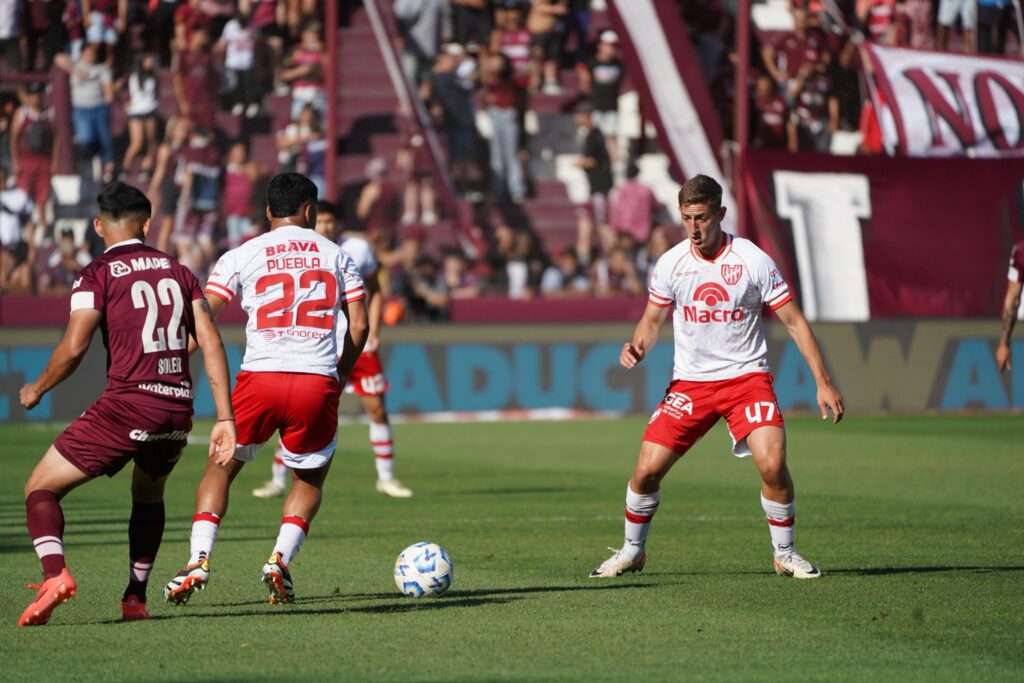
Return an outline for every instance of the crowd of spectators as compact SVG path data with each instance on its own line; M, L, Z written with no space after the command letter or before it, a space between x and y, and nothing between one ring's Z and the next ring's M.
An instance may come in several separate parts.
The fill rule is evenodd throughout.
M322 4L316 0L0 0L0 71L18 76L4 81L0 96L0 167L3 171L0 267L0 291L67 292L79 270L102 250L102 242L87 224L84 230L57 224L52 196L53 178L58 169L62 127L53 108L43 103L52 98L51 68L68 73L74 173L90 188L119 177L146 190L155 207L152 239L157 246L174 254L203 278L217 254L256 234L262 225L260 190L268 175L282 169L303 171L325 191L325 162L329 147L320 124L326 111ZM280 169L249 159L253 120L266 115L265 100L270 92L289 99L290 122L279 122ZM222 126L225 115L240 120L231 137Z
M863 53L859 48L866 41L885 45L954 52L1020 56L1009 52L1014 45L1020 50L1021 42L1007 40L1016 30L1013 0L790 0L793 29L789 31L752 32L752 72L751 143L756 147L794 151L884 153L876 112L867 86ZM733 48L735 21L724 0L678 0L728 137L733 138L736 54ZM837 133L846 134L845 139L860 142L848 150L836 144Z
M653 264L680 236L669 214L639 177L639 141L627 139L620 121L620 99L628 79L615 32L592 22L591 0L390 0L403 70L442 146L457 194L470 203L487 245L471 260L457 246L438 250L428 237L444 217L428 146L412 111L395 112L401 147L395 159L371 158L362 180L343 189L339 210L348 230L364 230L378 250L389 319L444 319L452 299L487 294L528 297L635 296L643 290ZM0 288L9 291L63 292L102 246L95 234L54 229L50 186L62 141L55 113L45 106L51 66L68 73L76 171L101 183L117 176L144 188L154 203L153 241L204 277L216 255L257 234L264 226L260 196L270 174L288 169L305 173L325 192L327 179L325 51L322 2L304 0L0 0L0 69L41 75L0 96ZM1015 27L1010 0L791 0L793 31L753 35L752 144L759 147L830 152L837 132L861 132L861 153L883 152L863 80L859 42L1005 54ZM562 141L575 154L588 199L576 208L576 238L548 246L532 227L527 205L536 194L527 121L542 105L571 117L575 136ZM677 0L729 138L735 91L734 3L723 0ZM269 94L289 101L273 122L276 162L256 163L246 131L267 115ZM238 119L229 136L221 126L226 116Z

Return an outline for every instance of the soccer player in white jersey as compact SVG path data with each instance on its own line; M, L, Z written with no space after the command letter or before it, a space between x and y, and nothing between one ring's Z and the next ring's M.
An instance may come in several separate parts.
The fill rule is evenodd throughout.
M369 442L374 453L377 475L376 491L391 497L410 498L414 493L394 476L394 449L392 432L384 400L388 387L378 352L383 298L378 280L379 264L369 243L360 231L350 229L343 233L340 246L353 259L363 281L366 294L369 319L369 334L364 348L350 376L345 391L360 396L369 421ZM270 498L282 496L287 488L288 468L284 461L279 443L272 466L272 479L252 491L257 498ZM318 206L316 229L318 233L333 241L337 239L337 211L333 203L321 201ZM345 329L343 320L338 321L342 323L337 330L340 350Z
M294 485L283 505L280 533L261 575L270 592L270 604L295 600L289 565L298 552L321 502L323 485L337 441L337 410L341 390L366 341L368 326L363 285L353 261L334 242L316 234L317 188L307 177L294 173L277 174L267 186L267 212L271 230L226 253L216 264L204 291L215 314L237 295L248 316L245 354L233 394L238 444L233 460L224 466L210 460L197 492L191 536L191 556L186 566L168 583L163 594L168 601L183 604L209 581L210 557L219 526L227 509L230 484L246 462L252 460L262 445L279 430L285 462L292 468ZM348 318L343 349L339 354L335 330L338 315Z
M623 345L619 362L629 370L642 361L653 347L664 323L672 311L675 346L673 379L662 402L654 412L644 434L638 460L626 493L624 546L589 575L594 578L611 577L642 570L646 561L645 544L651 522L660 502L660 482L675 463L722 417L726 418L736 457L752 456L762 478L760 500L768 522L774 553L774 568L778 574L804 579L821 577L820 570L796 553L793 541L794 487L786 463L786 436L767 363L761 307L767 304L784 324L810 368L817 385L817 400L824 420L830 409L837 424L843 415L842 397L832 384L813 333L772 260L750 241L724 232L720 226L727 209L721 206L722 189L714 179L699 174L685 183L679 193L680 215L688 238L660 256L652 276L648 304L630 342Z

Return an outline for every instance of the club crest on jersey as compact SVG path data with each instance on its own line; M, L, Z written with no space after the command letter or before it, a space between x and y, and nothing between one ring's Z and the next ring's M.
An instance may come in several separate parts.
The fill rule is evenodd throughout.
M737 265L723 264L721 267L721 273L723 278L727 284L732 285L737 284L742 276L743 269L743 265Z
M133 271L130 266L120 261L114 261L109 264L110 271L113 277L118 278L129 274Z

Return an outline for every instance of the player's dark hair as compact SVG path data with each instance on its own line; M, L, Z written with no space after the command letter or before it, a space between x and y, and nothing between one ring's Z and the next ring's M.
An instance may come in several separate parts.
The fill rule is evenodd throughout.
M285 173L274 176L268 184L267 193L267 203L271 216L275 218L289 217L298 215L303 204L317 202L317 189L315 184L304 175L297 173Z
M142 191L121 181L114 181L104 186L97 197L97 204L101 215L107 216L115 222L127 217L133 217L145 220L151 218L152 208L151 202Z
M678 201L680 206L692 204L706 204L713 208L720 208L723 190L718 182L706 175L696 175L688 180L682 185L678 194Z

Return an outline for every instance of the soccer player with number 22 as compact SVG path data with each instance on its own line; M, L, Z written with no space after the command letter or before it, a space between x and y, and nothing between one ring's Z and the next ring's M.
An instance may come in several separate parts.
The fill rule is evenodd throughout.
M55 608L75 596L78 586L65 565L63 547L64 516L60 501L70 490L100 475L113 476L129 462L134 462L131 485L132 508L128 531L130 568L129 581L122 598L122 617L126 620L150 619L145 603L148 580L166 523L163 497L166 480L180 457L192 425L194 391L189 368L189 347L192 339L201 347L218 419L210 434L210 462L222 466L232 460L236 446L227 359L211 310L193 273L166 254L142 244L150 225L151 203L141 191L118 181L104 187L98 198L99 215L93 225L106 244L105 252L82 271L72 288L69 326L38 379L20 389L20 403L27 410L38 405L45 393L71 375L84 357L97 328L107 349L107 385L102 395L58 436L31 474L25 488L27 525L45 575L36 596L18 621L21 626L46 624Z
M830 410L837 424L843 416L842 396L832 385L813 333L772 260L750 241L725 233L720 226L727 209L721 205L722 189L714 179L699 174L684 183L679 193L680 214L687 238L659 258L650 281L648 304L630 342L623 345L619 362L628 370L638 365L652 349L670 312L673 318L675 346L673 379L662 402L653 413L644 435L635 469L626 491L625 544L589 575L594 578L612 577L643 570L646 560L645 544L651 522L660 502L660 482L672 467L722 416L726 419L736 457L752 456L762 478L761 503L768 522L774 552L773 565L778 574L803 579L819 578L822 571L796 553L793 542L794 488L786 462L786 434L767 365L762 307L767 304L783 323L809 367L817 385L817 399L823 420Z
M210 557L219 526L227 510L229 488L237 473L277 431L281 436L281 456L293 472L293 487L284 502L279 536L261 574L272 604L295 601L289 565L299 550L322 500L322 489L337 443L337 413L340 394L365 344L369 330L364 288L354 261L332 241L313 231L317 221L317 188L306 176L287 172L271 179L266 193L269 231L224 254L213 269L204 292L215 315L237 295L247 315L246 350L233 394L237 423L238 447L230 463L210 462L197 490L189 563L165 586L164 599L177 604L186 603L196 589L204 589L210 577ZM337 340L335 330L339 314L348 318L345 337Z

